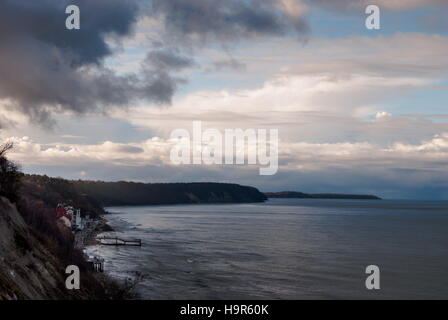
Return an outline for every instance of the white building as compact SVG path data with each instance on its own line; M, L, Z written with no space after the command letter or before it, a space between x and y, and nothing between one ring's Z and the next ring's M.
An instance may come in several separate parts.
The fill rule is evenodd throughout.
M75 222L75 227L79 230L83 230L84 226L83 225L83 221L81 217L81 211L80 209L76 209Z

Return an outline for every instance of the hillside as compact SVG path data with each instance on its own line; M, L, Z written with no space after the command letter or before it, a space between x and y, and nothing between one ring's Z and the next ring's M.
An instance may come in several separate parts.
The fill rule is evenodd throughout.
M54 207L61 202L81 208L82 212L99 215L104 213L103 206L148 205L191 204L220 203L239 203L262 202L268 198L255 188L235 184L215 183L165 183L151 184L128 182L113 182L70 180L37 175L23 175L22 180L21 194L28 199L43 201L47 206Z
M25 175L19 171L17 166L6 158L5 153L12 148L12 144L0 145L0 300L6 300L29 299L33 300L50 299L122 299L130 294L127 286L119 284L102 274L93 271L84 258L82 251L74 246L75 237L71 230L58 220L54 209L59 202L69 203L90 213L100 214L104 212L101 206L94 200L85 195L79 193L70 181L42 176L35 176ZM65 271L68 265L75 265L79 267L81 274L81 290L66 290L65 285L66 276Z
M6 198L0 197L0 250L1 254L0 265L0 300L7 299L36 299L55 298L63 293L62 287L65 281L62 276L62 266L58 263L56 258L49 253L30 232L30 230L14 206L6 199Z
M36 201L43 202L47 207L54 208L56 207L58 203L63 203L80 208L83 213L88 213L92 215L100 215L104 213L104 211L100 203L93 198L77 189L75 184L71 181L60 178L54 178L43 175L24 175L21 179L21 184L20 193L22 197L30 201Z
M106 287L110 291L115 285L102 275L87 272L80 254L72 249L72 234L54 224L48 227L54 227L53 233L45 232L41 229L30 226L19 212L14 204L4 197L0 197L0 300L30 299L34 300L49 299L106 299L111 297L110 292L106 295ZM71 264L77 264L81 269L82 285L80 290L69 291L65 287L65 267ZM32 211L33 215L37 212Z
M374 195L366 195L344 194L310 194L299 192L287 191L282 192L272 192L264 193L266 197L271 198L290 198L313 199L352 199L357 200L355 199L362 200L381 200L381 198Z
M107 182L85 181L72 181L73 184L80 193L94 199L104 206L141 205L190 204L221 203L239 203L262 202L267 199L264 195L255 188L235 184L213 183L178 183L156 184L150 184L127 182Z

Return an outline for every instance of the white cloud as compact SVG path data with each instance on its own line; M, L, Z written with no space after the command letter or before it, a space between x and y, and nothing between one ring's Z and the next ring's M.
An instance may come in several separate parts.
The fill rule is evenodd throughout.
M393 148L393 150L409 154L418 155L427 155L443 159L444 157L448 161L447 155L448 151L448 133L444 133L434 137L434 138L419 145L412 145L400 143L396 143Z
M316 1L317 5L321 5L335 8L340 9L355 9L364 8L368 5L374 4L384 9L399 10L415 9L416 8L434 5L445 5L447 1L443 0L377 0L373 1L369 0L319 0L321 1ZM311 1L311 4L314 5L314 1ZM297 0L300 2L304 0Z
M193 120L202 120L207 126L218 129L233 128L279 128L282 140L292 142L296 141L329 142L346 141L350 142L367 141L384 146L398 141L415 142L448 130L447 122L404 116L407 112L406 108L396 109L389 104L392 99L401 99L418 90L434 90L446 76L448 65L446 54L448 50L448 37L415 33L405 34L398 33L390 36L366 37L350 37L342 39L314 39L305 48L298 43L289 41L274 41L254 47L240 48L235 58L247 64L247 71L234 74L235 82L244 83L250 75L258 79L266 79L261 85L242 89L199 90L177 97L171 107L160 109L149 106L131 107L129 112L120 110L111 115L116 118L143 129L149 129L165 139L176 128L190 128ZM426 110L430 110L431 101L427 101Z
M183 128L189 129L195 120L202 120L208 127L223 130L227 128L272 128L279 129L281 138L287 141L310 140L331 141L337 138L350 141L346 133L356 130L360 132L356 140L367 134L371 137L376 129L384 131L379 135L383 135L390 130L383 130L380 123L365 125L368 118L383 110L383 102L392 97L400 97L403 93L430 85L431 81L408 77L395 77L391 78L365 75L280 75L256 89L231 91L225 90L196 92L177 99L172 107L163 109L140 107L131 108L130 111L117 111L111 115L116 118L128 122L135 126L149 129L165 139L174 129ZM409 121L394 122L401 127L409 127ZM434 130L430 134L440 132L439 124L434 124ZM415 129L423 125L414 126L414 136L419 134ZM395 139L396 133L388 138ZM429 124L425 123L425 132Z
M379 6L385 8L398 10L405 9L411 9L420 7L424 7L429 5L433 5L446 4L446 1L442 0L377 0L373 2L369 0L364 0L364 5L366 5L374 3Z
M302 17L304 15L308 12L308 7L302 1L292 0L277 0L279 8L283 11L288 15L294 18Z
M417 169L423 165L426 166L432 163L443 161L448 162L448 132L436 136L430 140L414 145L397 142L386 148L366 142L358 143L317 143L280 141L279 150L280 166L282 170L289 170L312 171L335 167L368 166L405 167ZM72 166L78 164L99 164L133 166L142 167L152 165L159 166L171 166L170 151L176 142L174 141L155 138L137 143L124 144L120 143L105 142L101 144L91 145L50 144L42 145L33 141L27 137L19 138L12 136L9 140L14 142L15 148L11 155L12 159L26 165L45 165Z
M104 163L116 165L139 166L166 163L169 161L169 152L172 142L156 138L151 139L138 143L116 143L108 141L100 144L89 145L71 144L40 144L31 140L27 137L20 138L16 137L11 137L7 140L14 142L14 150L11 154L11 158L16 161L25 165L57 165L70 166L82 164L87 165L93 163Z
M375 118L378 121L382 121L387 120L392 118L392 115L390 113L383 111L381 111L376 113Z

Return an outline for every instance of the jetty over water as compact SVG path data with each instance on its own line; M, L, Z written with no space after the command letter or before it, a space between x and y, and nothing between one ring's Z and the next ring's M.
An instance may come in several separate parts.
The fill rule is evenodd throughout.
M94 255L88 254L86 250L84 248L83 253L84 257L90 268L95 271L100 272L104 272L104 266L105 260L102 258L96 255Z
M120 246L142 246L142 243L141 239L124 239L116 237L99 237L97 239L101 245Z

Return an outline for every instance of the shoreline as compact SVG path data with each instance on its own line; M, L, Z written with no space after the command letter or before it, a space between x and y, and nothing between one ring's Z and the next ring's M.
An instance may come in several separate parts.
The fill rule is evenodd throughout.
M74 244L75 248L83 250L87 247L98 244L95 238L100 234L106 232L114 232L115 230L109 225L107 220L103 216L99 216L98 218L94 220L93 225L89 225L83 230L79 231L75 233L75 242Z
M114 278L103 269L100 271L93 271L95 276L100 279L105 289L110 292L110 298L116 300L132 300L139 299L139 295L135 290L136 287L143 278L143 276L137 272L134 276L124 279ZM78 249L82 250L86 261L88 260L86 252L87 248L92 246L99 245L99 243L96 239L98 235L108 232L115 232L116 230L110 226L107 219L101 215L96 219L94 221L94 226L92 226L75 234L82 239L81 245ZM95 255L94 257L104 261L101 255Z

